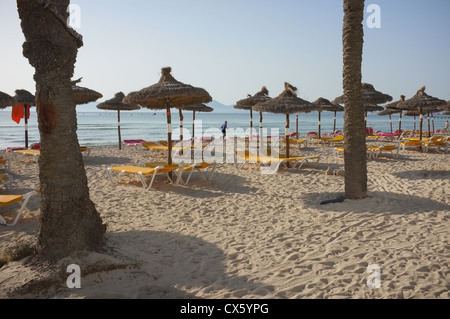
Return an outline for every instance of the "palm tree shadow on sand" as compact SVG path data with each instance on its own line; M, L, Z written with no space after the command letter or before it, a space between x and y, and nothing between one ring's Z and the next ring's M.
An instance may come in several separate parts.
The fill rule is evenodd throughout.
M246 261L232 255L228 256L216 245L200 238L173 233L157 231L128 231L107 233L107 244L103 251L85 253L62 259L54 267L46 268L36 264L31 265L24 260L17 264L7 267L0 279L3 291L0 295L2 298L41 299L191 299L244 298L250 296L254 298L262 298L273 293L275 288L238 274L238 270L227 272L226 263L241 263ZM81 277L79 289L68 288L66 282L71 273L66 272L70 265L79 265ZM18 273L22 274L28 280L9 280Z
M437 210L450 211L450 205L431 199L413 195L402 194L390 192L374 191L376 192L369 192L367 198L357 200L343 199L344 193L328 193L324 192L318 193L308 193L302 195L302 200L306 206L312 207L322 211L364 213L380 213L409 214Z
M132 232L112 233L109 237L109 244L113 246L114 250L127 257L138 262L139 266L138 271L146 274L147 281L137 280L133 285L133 295L125 297L140 299L200 299L196 296L198 292L203 296L230 298L240 298L249 295L253 296L258 295L262 297L273 292L275 288L253 280L245 276L240 276L235 273L228 273L225 264L227 258L232 264L234 256L226 256L223 251L214 244L199 238L180 234L156 231L143 232L139 231L130 231ZM245 262L240 259L239 263Z

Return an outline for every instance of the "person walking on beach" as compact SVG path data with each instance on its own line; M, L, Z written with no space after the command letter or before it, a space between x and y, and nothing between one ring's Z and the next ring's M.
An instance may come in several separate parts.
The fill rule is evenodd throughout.
M449 123L448 119L445 123L445 131L448 131L449 129Z
M226 136L227 125L227 121L225 121L223 125L222 124L221 129L223 134L223 138L227 137Z

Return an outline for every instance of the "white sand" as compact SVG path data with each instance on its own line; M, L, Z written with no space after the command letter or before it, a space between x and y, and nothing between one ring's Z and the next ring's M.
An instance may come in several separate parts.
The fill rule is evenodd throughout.
M38 284L31 294L18 295L27 298L271 298L277 299L315 298L450 298L450 169L449 154L406 151L396 159L390 154L368 162L368 198L324 205L318 203L344 194L344 180L342 176L324 174L329 166L332 170L343 168L343 158L336 157L331 147L310 147L302 150L302 154L321 154L319 166L307 165L300 169L282 170L275 175L261 175L256 169L240 169L228 164L219 166L211 182L196 174L187 186L169 185L162 176L158 176L151 190L145 191L138 182L122 183L113 186L107 178L106 168L111 165L135 164L151 161L147 151L130 148L120 151L115 147L92 148L91 157L85 161L89 181L90 195L108 228L107 237L108 252L90 254L61 261L59 266L63 275L69 262L80 264L82 277L80 289L68 289L63 280L56 286L41 284L42 270L28 269L22 261L10 263L0 269L1 298L12 298L6 293L34 279ZM25 214L16 227L0 227L0 249L14 245L17 239L33 241L38 232L39 196L30 202L31 214ZM39 186L37 164L13 161L14 193L23 193ZM367 284L369 277L368 266L376 264L381 268L381 288L369 288ZM5 218L12 218L11 209L0 211ZM114 265L118 269L106 270L101 265Z

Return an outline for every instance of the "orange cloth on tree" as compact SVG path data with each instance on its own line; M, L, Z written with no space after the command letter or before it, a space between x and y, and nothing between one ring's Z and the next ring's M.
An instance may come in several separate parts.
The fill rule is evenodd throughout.
M19 124L21 119L24 118L24 113L25 108L23 104L18 104L14 106L13 106L11 115L13 120L18 124ZM27 119L29 119L30 115L30 108L31 107L27 106Z

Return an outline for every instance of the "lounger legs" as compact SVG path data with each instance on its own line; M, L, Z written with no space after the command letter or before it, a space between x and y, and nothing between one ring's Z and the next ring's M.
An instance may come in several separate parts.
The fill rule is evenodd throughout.
M24 195L21 201L22 203L18 213L17 214L13 222L14 223L7 223L5 219L0 215L0 225L5 226L15 226L19 220L22 215L24 211L28 211L28 210L27 206L30 199L32 197L38 194L35 190Z

